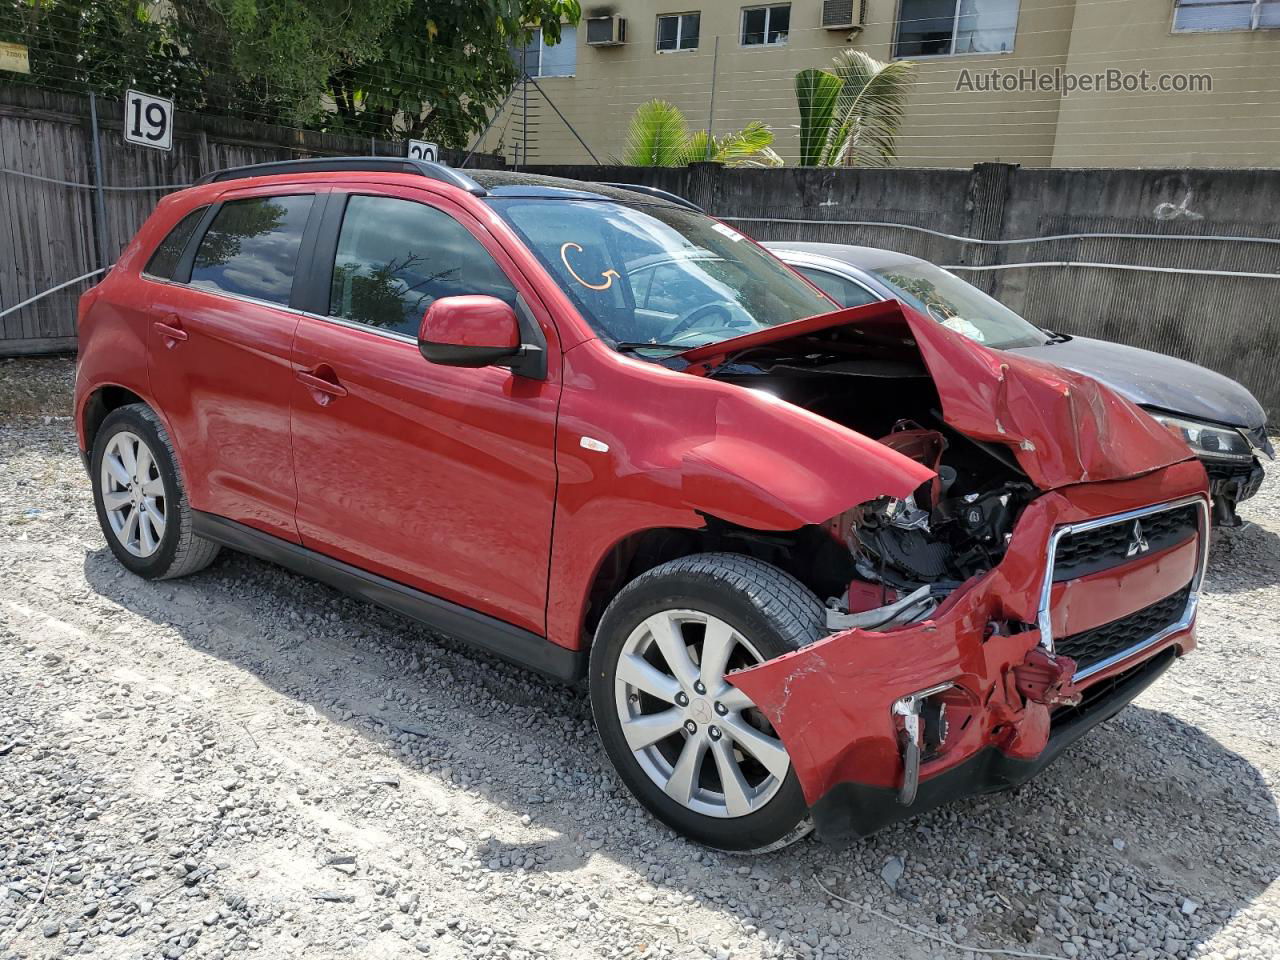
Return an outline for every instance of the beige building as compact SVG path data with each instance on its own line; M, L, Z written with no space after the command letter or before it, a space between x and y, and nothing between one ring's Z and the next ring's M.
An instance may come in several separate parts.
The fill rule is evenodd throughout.
M958 166L994 160L1039 166L1280 166L1280 28L1280 0L801 0L771 4L686 0L620 0L604 8L585 3L583 23L565 29L562 44L543 48L536 38L524 56L535 85L519 86L482 145L528 163L590 163L590 157L552 108L559 108L603 163L623 152L629 117L640 103L658 96L683 109L691 125L722 133L761 119L776 133L775 148L789 165L799 158L794 75L806 67L826 67L837 53L852 46L883 60L895 57L914 61L916 79L899 141L900 164Z

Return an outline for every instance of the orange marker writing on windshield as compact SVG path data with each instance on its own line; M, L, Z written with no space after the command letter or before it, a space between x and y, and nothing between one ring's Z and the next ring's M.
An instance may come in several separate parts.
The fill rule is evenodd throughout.
M604 280L600 285L587 282L577 273L569 262L567 255L567 249L571 247L580 252L584 251L583 247L575 242L570 241L563 244L560 251L562 261L569 272L578 283L590 289L601 291L609 289L614 279L620 276L614 269L605 270L601 275Z

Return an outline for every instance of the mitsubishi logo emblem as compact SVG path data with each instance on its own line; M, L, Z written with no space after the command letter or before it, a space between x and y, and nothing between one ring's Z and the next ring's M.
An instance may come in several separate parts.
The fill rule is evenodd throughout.
M1140 520L1135 520L1132 533L1132 538L1128 546L1126 554L1127 557L1132 557L1148 552L1150 548L1149 544L1145 536Z

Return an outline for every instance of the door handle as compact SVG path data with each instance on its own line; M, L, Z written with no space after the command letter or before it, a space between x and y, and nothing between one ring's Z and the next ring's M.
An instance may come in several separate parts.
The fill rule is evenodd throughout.
M311 390L317 403L321 405L326 405L334 398L338 398L347 396L347 390L337 380L331 369L325 364L312 371L299 370L296 374L297 379Z
M153 324L154 331L164 339L166 347L171 349L177 342L188 340L188 334L182 329L176 316L170 316L164 321L158 321Z

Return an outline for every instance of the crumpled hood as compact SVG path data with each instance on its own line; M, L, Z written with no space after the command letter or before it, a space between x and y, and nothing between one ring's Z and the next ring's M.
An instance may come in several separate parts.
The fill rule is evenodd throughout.
M897 301L884 301L816 316L685 351L681 356L692 365L711 364L740 350L807 337L846 326L916 347L934 382L946 423L971 438L1007 445L1026 474L1039 489L1048 490L1077 483L1106 481L1141 475L1194 457L1186 444L1117 392L1081 374L1010 352L990 349L946 328Z

